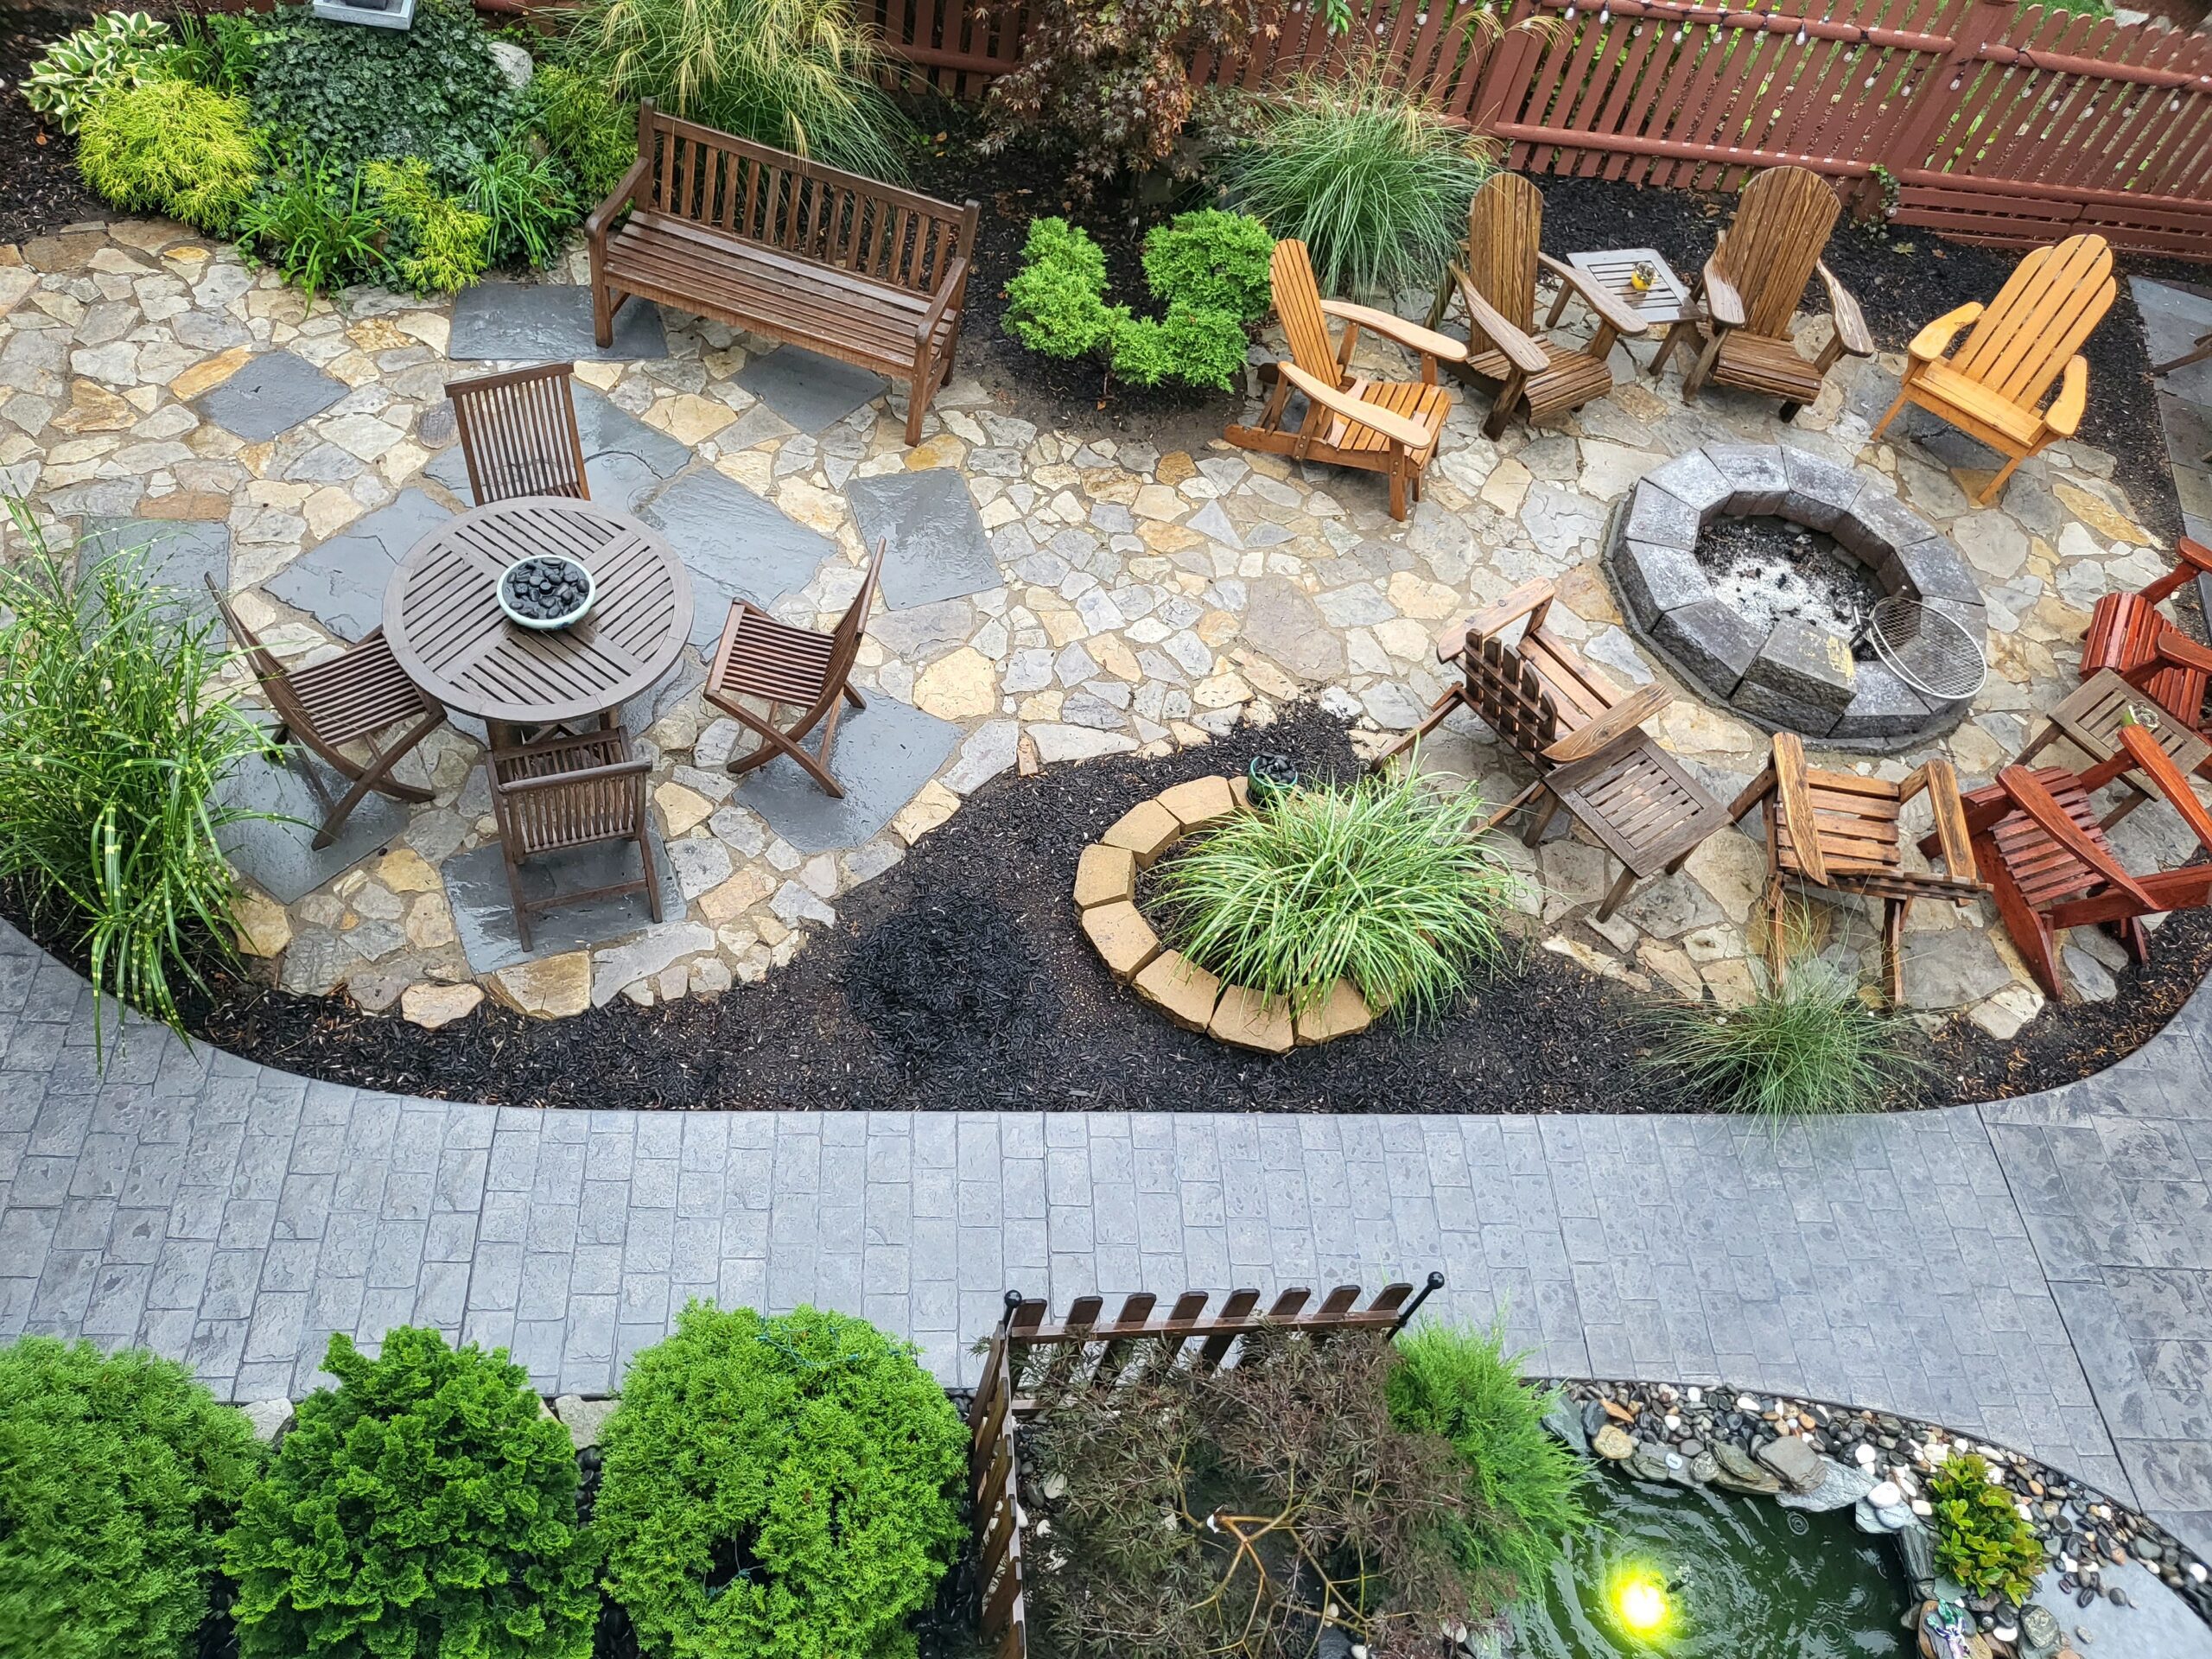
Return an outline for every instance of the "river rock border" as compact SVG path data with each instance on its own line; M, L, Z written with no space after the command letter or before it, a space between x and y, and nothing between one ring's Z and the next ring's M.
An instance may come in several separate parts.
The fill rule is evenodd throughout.
M1648 474L1617 506L1605 563L1632 631L1707 695L1765 729L1787 729L1842 747L1887 752L1948 729L1965 716L1970 702L1923 696L1878 660L1853 661L1847 639L1789 617L1777 621L1764 635L1716 594L1694 552L1704 527L1719 517L1772 516L1831 536L1890 593L1907 594L1957 620L1978 643L1986 637L1987 614L1979 584L1956 548L1939 531L1904 506L1885 482L1785 444L1713 444L1687 452Z
M1348 981L1338 980L1313 1007L1294 1014L1287 998L1222 981L1164 944L1135 904L1138 876L1182 837L1250 809L1247 779L1215 775L1179 783L1130 809L1080 855L1072 893L1084 932L1113 976L1176 1025L1230 1045L1275 1055L1357 1033L1375 1018L1362 995Z

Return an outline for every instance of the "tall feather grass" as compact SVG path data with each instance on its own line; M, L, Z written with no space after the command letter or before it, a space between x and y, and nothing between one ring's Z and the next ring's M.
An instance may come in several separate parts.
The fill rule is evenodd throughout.
M1472 787L1446 792L1411 772L1395 779L1367 778L1351 785L1293 790L1232 819L1174 856L1163 869L1158 894L1174 941L1189 958L1226 980L1289 998L1294 1009L1311 1007L1339 976L1351 981L1375 1008L1391 1007L1416 1020L1441 1013L1465 987L1471 964L1497 958L1505 948L1501 922L1515 882L1471 832L1482 816L1480 795Z
M238 764L271 752L264 734L213 683L228 657L211 643L214 624L194 620L168 591L149 582L142 550L71 560L52 550L20 501L8 504L26 553L0 574L0 878L20 883L32 906L86 952L95 991L95 1043L103 1043L101 1007L107 998L176 1026L181 986L200 982L194 958L230 948L235 881L218 842L223 827L251 813L218 804L218 786Z
M1752 1001L1739 1009L1722 1008L1701 1002L1660 1005L1650 1015L1655 1041L1647 1063L1672 1075L1719 1108L1777 1118L1872 1110L1924 1068L1906 1049L1910 1027L1866 1006L1851 977L1825 961L1802 959L1778 980L1762 972Z

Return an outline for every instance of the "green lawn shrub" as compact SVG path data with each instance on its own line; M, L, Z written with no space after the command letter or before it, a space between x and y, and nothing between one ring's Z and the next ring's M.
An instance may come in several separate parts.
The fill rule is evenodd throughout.
M257 184L263 163L262 143L249 126L245 102L181 79L157 79L111 92L83 111L76 159L87 188L124 211L162 213L217 235L228 234Z
M1923 1068L1907 1049L1913 1034L1904 1021L1867 1007L1852 977L1824 961L1807 958L1780 977L1761 975L1750 1004L1732 1009L1702 1001L1659 1005L1649 1016L1654 1041L1648 1062L1721 1109L1775 1117L1860 1111L1877 1108Z
M31 110L50 118L63 134L75 134L86 111L110 93L175 76L180 46L166 24L143 11L98 13L88 25L52 43L34 66L19 89Z
M261 1450L242 1414L218 1403L182 1365L135 1350L105 1357L89 1343L29 1336L0 1349L0 1652L48 1659L182 1659L208 1611L222 1534L259 1467Z
M541 63L524 90L529 118L576 180L588 209L608 196L637 157L637 109L613 96L597 79L561 63Z
M910 1659L917 1649L910 1617L930 1602L962 1536L956 1490L964 1467L965 1433L943 1391L912 1355L865 1321L807 1307L779 1318L693 1303L682 1313L675 1333L636 1357L603 1437L605 1463L594 1519L607 1544L606 1587L636 1625L645 1651L702 1659Z
M578 1473L569 1433L543 1410L524 1372L499 1351L449 1348L438 1331L399 1326L386 1333L379 1358L364 1357L344 1334L332 1337L323 1366L339 1382L304 1401L269 1471L250 1492L224 1549L226 1569L240 1586L234 1610L242 1659L586 1659L600 1604L593 1586L595 1548L576 1515Z
M1987 1464L1979 1454L1954 1453L1927 1475L1926 1486L1936 1535L1935 1558L1937 1567L1973 1595L2000 1594L2017 1603L2030 1597L2044 1563L2044 1551L2034 1526L2020 1513L2016 1497L1991 1478Z

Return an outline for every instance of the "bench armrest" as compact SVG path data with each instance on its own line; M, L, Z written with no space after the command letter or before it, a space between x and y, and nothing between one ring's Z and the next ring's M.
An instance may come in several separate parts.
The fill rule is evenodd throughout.
M924 349L947 311L963 299L969 272L969 260L963 256L953 258L946 266L937 291L927 309L916 326L917 351Z
M1425 356L1447 362L1464 362L1467 355L1465 346L1450 338L1378 309L1342 301L1322 299L1319 303L1324 314L1382 335Z
M1479 641L1503 632L1518 620L1529 617L1530 628L1541 626L1542 614L1555 596L1554 584L1548 578L1537 577L1520 585L1499 601L1470 616L1464 626L1466 635Z
M2085 357L2077 353L2069 359L2063 370L2059 394L2044 416L2045 426L2061 437L2070 438L2075 434L2085 411L2088 382L2088 365Z
M1450 272L1468 309L1471 326L1478 327L1513 367L1525 373L1541 373L1549 364L1548 355L1522 330L1509 320L1479 293L1464 270L1455 265ZM1458 360L1465 361L1468 354L1463 348Z
M1330 387L1292 362L1286 361L1278 365L1281 375L1312 401L1353 423L1368 428L1413 451L1426 448L1433 435L1425 428L1389 410Z
M1614 744L1641 734L1642 723L1671 705L1672 693L1662 684L1654 682L1643 686L1594 719L1543 749L1545 758L1561 766L1600 753Z
M1596 284L1584 272L1554 257L1539 253L1539 264L1571 288L1600 321L1611 325L1617 334L1625 337L1638 337L1645 332L1647 324L1615 296Z
M1908 348L1910 357L1923 362L1931 362L1942 358L1959 333L1979 320L1986 308L1980 302L1969 302L1925 325L1914 338Z
M615 216L625 207L630 205L637 191L647 176L651 162L642 155L626 173L609 195L586 219L584 228L587 238L594 251L603 248L606 235Z

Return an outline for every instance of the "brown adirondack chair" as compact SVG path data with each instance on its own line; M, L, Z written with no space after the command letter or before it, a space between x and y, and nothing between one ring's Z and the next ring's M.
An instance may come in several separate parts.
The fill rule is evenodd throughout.
M1423 470L1433 457L1452 404L1452 393L1437 383L1437 365L1463 361L1465 349L1447 337L1373 308L1320 297L1305 243L1287 239L1276 242L1271 263L1274 309L1288 339L1292 359L1262 369L1274 385L1257 425L1231 424L1224 434L1230 442L1249 449L1383 473L1389 481L1389 510L1394 518L1406 518L1408 498L1419 499ZM1419 381L1374 381L1353 372L1349 365L1363 327L1420 354L1422 377ZM1284 424L1289 397L1294 389L1306 397L1306 416L1295 430ZM1332 344L1328 324L1332 316L1345 325L1340 341Z
M1606 920L1640 879L1659 871L1673 874L1697 845L1726 822L1720 807L1677 761L1642 730L1643 722L1671 703L1671 693L1656 683L1624 694L1586 664L1569 642L1544 626L1555 593L1550 582L1538 578L1439 637L1439 660L1459 659L1463 678L1435 701L1423 723L1376 757L1377 767L1420 741L1458 707L1471 709L1538 773L1538 781L1492 818L1493 823L1541 794L1544 802L1523 836L1534 847L1562 805L1589 830L1623 867L1595 914ZM1525 624L1518 640L1509 645L1501 636L1517 622Z
M2101 236L2083 233L2027 254L1987 308L1973 302L1931 322L1911 341L1901 391L1873 435L1878 436L1908 402L1925 409L2009 457L1977 499L1985 505L1994 500L2018 465L2054 441L2073 436L2085 411L2089 368L2078 349L2106 315L2116 295L2111 250ZM1961 330L1970 328L1962 345L1945 356ZM2060 383L2057 395L2044 406L2054 382Z
M515 747L491 751L486 759L493 804L518 930L524 950L532 947L532 912L644 891L652 921L662 920L663 909L655 859L650 844L645 791L651 761L632 753L626 728L554 736ZM619 840L634 841L642 863L640 878L533 899L524 892L520 865L527 858Z
M1827 372L1840 355L1870 356L1875 348L1857 302L1821 258L1841 204L1828 182L1805 168L1784 166L1765 169L1744 186L1735 215L1692 291L1700 310L1673 325L1652 365L1655 378L1678 346L1700 351L1683 382L1685 401L1694 400L1709 379L1780 399L1784 423L1819 396ZM1816 358L1807 359L1791 335L1792 321L1808 281L1817 272L1827 291L1834 327L1833 336Z
M452 405L475 505L527 495L547 495L589 499L583 449L574 404L572 363L558 363L448 383L446 391Z
M2133 727L2152 739L2182 773L2212 769L2212 740L2193 721L2163 703L2155 689L2162 683L2194 683L2200 697L2208 671L2212 671L2212 652L2170 629L2151 658L2124 674L2101 670L2050 710L2038 734L2019 754L2017 764L2026 766L2053 742L2063 738L2095 765L2117 753L2120 730ZM2129 792L2101 821L2108 830L2151 797L2131 774L2115 779Z
M325 815L310 843L317 850L330 846L358 804L372 791L406 803L427 803L434 791L392 778L392 767L445 721L445 712L408 677L378 628L331 658L289 671L242 620L213 578L202 577L222 617L278 718L273 739L281 747L296 740L346 779L351 786L335 800L313 766L300 769ZM378 744L375 735L410 719L413 722L389 748ZM365 763L346 752L350 743L368 750Z
M866 702L849 681L864 633L887 542L880 542L854 601L830 634L792 626L744 600L734 601L705 685L704 698L760 736L761 741L746 754L732 756L727 770L742 775L780 754L788 755L835 799L846 793L829 770L844 703L865 709ZM803 739L827 716L817 756L803 747ZM754 715L741 698L767 702L767 717ZM786 706L798 710L795 720L779 723L777 713Z
M2118 731L2119 747L2107 759L2082 773L2014 765L2003 770L1995 782L1966 797L1964 810L1978 868L1986 875L2008 932L2045 994L2055 1001L2065 1000L2058 935L2069 927L2099 924L2112 932L2139 963L2148 957L2142 917L2212 903L2212 863L2201 862L2136 877L2120 863L2096 817L2091 797L2126 771L2147 778L2212 855L2212 817L2152 735L2139 726L2125 726Z
M1484 182L1470 204L1468 240L1440 283L1427 326L1439 329L1455 296L1467 315L1467 355L1459 372L1497 385L1495 400L1483 429L1486 437L1497 438L1517 407L1533 426L1608 393L1614 383L1608 356L1617 338L1642 336L1645 325L1624 306L1571 266L1541 253L1543 202L1538 188L1524 175L1501 170ZM1535 321L1539 266L1553 273L1562 284L1560 305L1569 293L1580 297L1598 320L1598 330L1586 346L1554 341Z
M1923 897L1965 903L1986 891L1979 879L1954 770L1947 760L1931 760L1900 782L1808 768L1802 740L1783 731L1772 737L1770 763L1726 810L1732 823L1763 802L1770 876L1767 891L1769 964L1777 981L1787 965L1783 911L1790 880L1884 901L1883 939L1885 991L1892 1003L1902 1000L1901 938L1910 905ZM1904 805L1925 792L1934 811L1935 830L1929 840L1945 866L1942 873L1906 869L1899 823Z

